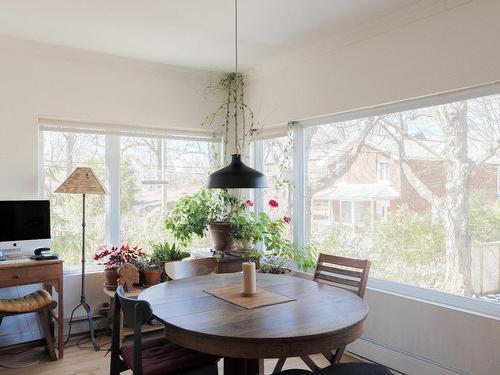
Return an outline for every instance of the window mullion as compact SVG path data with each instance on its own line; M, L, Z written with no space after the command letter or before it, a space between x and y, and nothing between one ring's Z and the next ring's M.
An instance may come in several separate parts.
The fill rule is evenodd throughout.
M301 248L305 246L307 242L306 234L305 201L305 193L306 189L305 184L306 163L305 136L305 129L300 124L296 123L293 130L294 145L293 150L293 205L292 209L293 217L293 239L296 247Z
M106 135L106 171L108 183L109 194L106 198L106 238L108 243L113 245L120 246L120 136L116 135Z

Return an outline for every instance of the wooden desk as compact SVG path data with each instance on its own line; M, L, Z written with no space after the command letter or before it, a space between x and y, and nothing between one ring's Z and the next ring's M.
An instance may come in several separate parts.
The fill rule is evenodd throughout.
M16 287L17 286L42 283L45 290L52 294L52 287L58 294L58 310L57 317L53 316L57 321L58 346L59 358L63 358L64 332L63 280L63 259L56 260L36 261L32 260L26 261L21 260L17 261L12 260L0 262L0 288Z

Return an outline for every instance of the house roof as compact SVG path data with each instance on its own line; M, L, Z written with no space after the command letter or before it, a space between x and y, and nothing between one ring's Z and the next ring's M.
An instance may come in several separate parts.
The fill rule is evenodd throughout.
M388 185L382 184L341 184L319 192L312 197L316 199L341 200L361 200L365 201L378 200L391 200L399 198L399 193L394 189Z

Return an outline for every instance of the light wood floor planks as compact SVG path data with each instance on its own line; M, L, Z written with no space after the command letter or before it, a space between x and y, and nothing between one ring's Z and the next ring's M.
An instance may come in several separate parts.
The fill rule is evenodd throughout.
M25 363L38 359L40 355L44 355L42 362L32 367L20 369L8 369L0 367L0 375L108 375L110 356L106 354L106 350L96 352L88 348L88 343L84 343L79 346L75 344L65 349L64 359L53 362L48 361L47 355L45 355L41 348L36 348L22 354L10 355L0 355L0 364L16 364ZM286 361L284 369L293 368L306 368L305 364L298 358L293 358ZM274 367L276 360L265 360L265 373L270 374ZM326 365L326 361L323 356L313 356L314 360L321 365ZM347 362L356 360L344 355L343 361ZM110 342L110 337L103 337L101 342ZM219 363L219 373L222 374L222 363ZM130 375L131 371L122 373ZM109 345L103 347L108 349Z

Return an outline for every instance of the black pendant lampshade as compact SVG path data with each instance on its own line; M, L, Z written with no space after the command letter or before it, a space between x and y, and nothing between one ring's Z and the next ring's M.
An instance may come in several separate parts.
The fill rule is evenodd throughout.
M240 154L233 154L230 164L223 168L216 171L208 176L207 187L208 188L267 188L267 180L264 174L247 166L242 162Z

